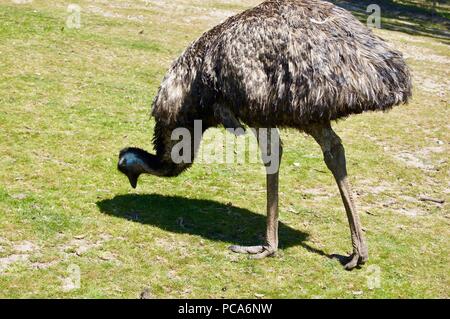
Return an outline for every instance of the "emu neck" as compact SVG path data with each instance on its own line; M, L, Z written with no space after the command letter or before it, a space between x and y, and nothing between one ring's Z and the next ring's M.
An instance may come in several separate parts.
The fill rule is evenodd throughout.
M150 167L154 175L170 177L177 176L190 167L195 159L195 156L198 150L203 131L203 129L195 135L194 132L194 125L182 126L184 125L177 125L170 126L158 121L157 122L155 128L153 140L157 161L153 167ZM190 139L190 155L187 161L184 161L175 163L172 157L172 151L177 144L180 143L180 140L172 140L172 134L175 128L183 128L184 133L185 132L189 131Z

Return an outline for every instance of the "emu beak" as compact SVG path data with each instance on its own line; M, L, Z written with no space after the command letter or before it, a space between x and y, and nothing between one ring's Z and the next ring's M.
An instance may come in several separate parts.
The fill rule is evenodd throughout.
M139 175L130 174L126 176L128 177L131 187L134 189L137 187L137 183Z

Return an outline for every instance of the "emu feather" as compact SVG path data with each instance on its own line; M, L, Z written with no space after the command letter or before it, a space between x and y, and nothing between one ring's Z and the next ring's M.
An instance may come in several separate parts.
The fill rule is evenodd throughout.
M237 118L250 125L254 124L270 126L302 128L313 123L333 120L366 111L384 111L407 101L411 94L411 83L410 74L400 52L396 51L345 10L330 3L316 0L269 0L254 8L232 17L204 34L187 48L185 52L174 62L163 82L153 104L153 114L157 120L167 123L181 123L193 116L208 112L215 103L226 104Z

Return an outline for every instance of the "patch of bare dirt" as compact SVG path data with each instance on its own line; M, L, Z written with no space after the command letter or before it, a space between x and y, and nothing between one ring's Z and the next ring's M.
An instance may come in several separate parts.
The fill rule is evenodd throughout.
M422 216L426 214L424 211L418 208L399 208L401 209L397 210L400 214L410 217L413 217Z
M37 245L29 241L23 241L13 245L12 248L16 251L22 253L27 253L35 251L39 249Z
M428 157L433 154L440 154L445 152L446 150L444 146L431 146L422 149L418 151L418 154L422 156L423 157Z
M404 163L407 167L416 168L426 171L439 171L441 165L447 162L447 158L440 156L437 159L435 156L437 153L439 155L447 152L447 147L445 143L439 140L435 140L437 146L428 146L421 149L415 151L407 150L399 151L395 151L389 146L382 144L383 148L386 153L391 155L397 160Z
M447 162L447 156L440 156L447 152L447 147L445 143L441 141L437 140L437 146L431 146L425 147L414 152L405 151L397 154L394 157L404 162L409 166L419 168L425 170L438 170L441 165ZM439 155L439 157L435 159L435 155Z
M312 188L310 189L306 189L302 190L302 193L307 196L309 197L309 196L315 199L327 199L331 197L335 196L335 193L330 193L327 189L321 188Z
M104 243L111 240L113 238L109 235L105 234L101 234L99 239L94 241L87 239L82 235L76 236L66 244L61 246L60 250L65 254L74 254L78 256L82 256L91 250L95 248L101 247Z
M362 211L364 211L368 214L373 216L377 216L377 214L372 212L373 208L377 208L385 210L388 209L393 212L398 213L405 216L412 217L423 216L427 214L426 209L423 208L418 199L411 196L403 195L395 195L395 197L391 197L386 199L379 200L372 204L366 205L361 207Z
M407 151L405 151L394 155L394 158L404 163L409 167L418 168L424 170L436 170L435 166L434 166L429 162L427 162L419 157L415 154Z
M121 13L120 9L132 9L142 13L145 10L155 10L165 14L179 16L179 20L188 23L192 23L196 21L204 20L216 24L237 13L231 10L216 9L212 9L207 6L204 1L188 0L169 1L167 0L144 0L139 3L133 2L121 1L92 0L92 5L88 6L87 11L96 14L109 18L127 19L132 21L145 22L145 15L133 15ZM223 2L226 4L231 4L249 6L248 2L237 0Z
M25 262L29 260L29 255L27 254L13 254L6 257L0 258L0 274L7 270L11 265L20 262Z
M427 48L404 43L399 43L397 42L394 46L403 53L404 58L406 59L410 58L418 61L422 61L435 63L447 65L450 65L450 59L446 56L436 54L434 50Z
M119 259L118 261L117 255L111 252L107 251L103 251L99 253L98 258L103 261L110 262L112 262L116 264L120 264Z
M391 43L396 49L402 52L405 59L410 59L423 62L442 65L441 66L444 70L450 68L450 59L448 56L437 54L433 49L411 44L412 43L422 43L422 41L400 33L395 35L395 37ZM440 77L435 76L431 73L427 71L413 71L413 78L414 86L426 92L436 94L443 98L447 98L447 95L450 90L450 80ZM409 43L399 42L398 39L404 39L406 38Z
M395 186L391 184L386 181L380 181L382 182L371 180L372 179L367 179L359 183L359 186L355 193L359 196L362 196L370 194L375 195L382 194L380 193L390 192L394 191Z
M165 250L166 251L173 251L176 247L176 245L174 241L169 239L163 238L159 238L157 239L159 240L155 241L155 245Z
M27 195L24 193L19 193L17 194L10 195L12 196L10 197L16 200L23 200L27 198Z
M446 93L450 91L450 82L446 80L439 79L435 79L429 76L430 75L425 75L421 74L420 76L416 76L414 79L415 84L414 85L421 88L421 90L425 91L429 93L433 93L436 94L442 98L446 98L448 94Z
M14 264L22 262L32 266L34 264L29 261L31 256L35 253L39 251L39 246L31 241L22 241L15 243L8 240L4 238L0 238L0 248L2 248L2 251L6 251L6 247L13 252L13 253L0 259L0 273L5 271Z
M60 262L57 260L53 260L55 261L45 262L34 262L30 264L31 269L40 270L49 268L58 264Z

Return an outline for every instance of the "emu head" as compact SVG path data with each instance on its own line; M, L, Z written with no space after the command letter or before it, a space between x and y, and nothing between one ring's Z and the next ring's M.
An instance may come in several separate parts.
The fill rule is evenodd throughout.
M163 163L158 156L149 153L142 149L129 147L122 150L119 155L118 170L128 177L130 183L133 188L136 188L139 177L142 174L149 174L161 177L167 177L176 176L187 166L181 166L182 170L177 170L173 164Z
M121 151L119 155L118 170L128 177L130 184L133 188L136 188L139 176L145 171L145 163L139 151L139 150L131 148L126 148Z
M138 179L140 175L144 173L149 174L156 175L160 175L161 166L158 157L138 148L125 148L120 152L119 157L118 166L118 170L127 176L132 187L136 188Z

